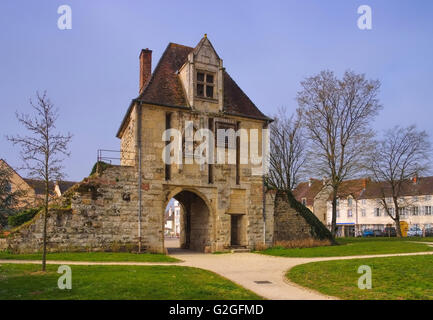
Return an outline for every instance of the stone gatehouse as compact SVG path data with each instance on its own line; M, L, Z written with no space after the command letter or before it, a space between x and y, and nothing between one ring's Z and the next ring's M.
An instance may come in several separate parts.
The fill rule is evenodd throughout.
M152 73L151 71L152 51L145 49L140 53L140 92L138 97L132 101L116 136L121 139L122 164L137 167L142 177L141 200L141 216L154 215L154 225L149 227L156 232L152 247L156 246L157 251L162 251L163 213L169 200L174 197L182 206L184 214L184 247L207 252L223 250L232 246L254 247L256 243L265 243L265 238L263 176L251 173L254 169L251 164L241 164L240 157L239 138L231 145L226 142L225 148L232 148L236 153L236 162L231 164L199 164L192 160L193 149L189 152L184 142L182 146L183 155L183 163L167 165L164 161L162 154L167 142L162 140L165 129L176 129L186 136L189 122L192 127L192 134L205 127L216 134L218 129L257 129L258 135L259 157L262 153L261 146L262 129L267 127L271 120L260 111L229 75L223 66L223 62L205 35L195 48L170 43ZM142 230L142 238L146 244L144 237L149 234L149 230Z
M163 151L173 140L163 140L163 132L168 129L175 129L185 135L207 129L215 133L220 129L237 131L241 129L256 130L257 156L262 157L262 133L272 121L260 111L224 69L223 62L205 35L195 48L172 43L168 45L152 73L152 51L145 49L140 53L140 67L139 96L132 100L117 133L121 143L121 166L111 166L84 180L72 188L64 197L68 208L59 212L52 211L48 221L49 250L138 250L152 252L164 252L164 212L171 198L175 198L181 205L181 247L203 252L213 252L242 247L252 249L272 244L277 234L277 240L314 237L313 227L284 201L275 201L274 192L265 192L263 175L259 172L263 165L241 162L240 137L222 139L216 134L215 145L234 154L235 161L228 163L198 163L193 160L193 151L183 137L181 143L182 161L175 163L164 161ZM0 243L0 248L5 247L17 252L39 251L42 244L42 220L38 215L32 222L21 228Z

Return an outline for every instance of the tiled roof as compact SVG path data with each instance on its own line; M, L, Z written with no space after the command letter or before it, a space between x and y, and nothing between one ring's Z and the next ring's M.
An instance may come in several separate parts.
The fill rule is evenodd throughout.
M60 190L62 194L72 187L73 185L77 184L77 182L69 181L58 181L58 183Z
M433 195L433 177L421 177L416 179L416 183L412 180L407 180L403 182L401 196L410 196L429 195ZM386 197L390 197L392 194L389 185L383 182L371 182L367 184L367 187L360 197L360 199L373 199L382 197L382 189Z
M162 55L154 71L151 76L150 80L140 96L136 99L144 102L170 106L181 106L186 107L187 103L179 77L176 73L186 61L188 54L194 49L192 48L177 44L170 43Z
M139 97L133 100L145 103L173 107L189 108L178 72L182 66L187 60L188 54L194 50L194 48L170 42L161 57L148 83ZM228 114L263 120L271 120L258 109L255 105L230 76L226 71L223 71L224 80L224 104L223 111ZM117 135L121 132L122 128L131 109L130 107L120 128Z
M45 194L45 181L41 180L34 179L24 178L24 181L35 191L36 195L41 195ZM50 194L54 194L54 184L51 182L49 182L49 192Z
M339 188L337 196L338 198L343 199L347 198L349 195L358 200L365 191L365 189L371 182L369 178L362 178L360 179L346 180L342 182ZM331 193L328 199L328 201L332 201L332 193Z
M25 178L23 180L35 191L36 195L41 195L45 194L45 181L41 180ZM78 182L68 181L60 181L58 182L60 190L62 194L66 191L71 187L77 183ZM55 185L53 182L49 182L49 193L54 196L54 191Z
M293 194L297 200L301 202L304 197L306 200L306 205L308 206L312 206L314 202L314 199L319 192L321 191L324 186L322 180L312 179L310 179L311 183L310 185L310 182L305 182L299 183L295 189L293 190Z

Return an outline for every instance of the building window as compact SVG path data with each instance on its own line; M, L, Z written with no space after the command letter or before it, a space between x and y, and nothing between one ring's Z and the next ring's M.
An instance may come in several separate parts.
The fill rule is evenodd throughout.
M394 208L388 208L389 214L392 216L394 216Z
M425 201L430 201L431 199L431 195L426 195L425 197Z
M388 197L387 199L386 197L386 202L388 203L392 203L392 198Z
M336 216L339 217L340 217L340 212L338 209L336 212Z
M361 203L364 205L366 204L366 199L362 199Z
M348 206L352 206L352 198L348 198Z
M196 81L197 79L196 95L199 97L211 98L212 100L214 97L214 78L215 78L213 74L201 71L198 71L197 74Z
M361 209L361 214L364 218L366 215L366 210L365 209Z
M350 217L352 217L353 216L352 211L350 208L347 212L347 216Z
M424 209L424 214L427 215L431 215L432 213L432 207L430 206L425 206Z
M413 207L412 208L412 215L414 216L418 216L419 214L419 207L415 206Z
M7 181L4 189L5 193L11 193L12 189L12 187L10 183L8 182Z
M380 208L375 208L375 216L378 217L381 215L380 210Z
M413 196L413 201L416 202L418 201L418 197L417 196Z
M306 198L302 198L302 203L305 207L306 205Z

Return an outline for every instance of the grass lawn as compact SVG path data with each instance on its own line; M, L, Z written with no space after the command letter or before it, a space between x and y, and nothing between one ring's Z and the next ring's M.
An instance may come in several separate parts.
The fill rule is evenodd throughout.
M373 300L397 300L404 299L406 300L433 299L433 255L418 256L394 257L331 261L311 263L297 266L293 268L287 273L287 277L292 281L306 287L311 288L325 294L345 299L362 300L366 299ZM357 273L358 267L362 265L366 265L371 267L372 271L372 289L366 289L362 290L358 288L358 278L362 275Z
M40 272L40 265L19 264L0 264L0 300L15 299L93 299L135 299L160 300L199 299L203 300L216 299L260 299L262 298L226 279L206 270L188 267L173 266L72 266L72 290L60 290L57 286L58 279L61 275L57 273L57 265L48 265L46 274Z
M429 238L340 238L336 240L340 245L332 246L327 246L308 248L292 248L288 249L281 247L274 247L259 252L263 254L286 257L323 257L342 256L363 255L382 254L403 253L416 252L433 251L433 247L419 242L422 241L429 241L433 242L433 239Z
M163 254L153 254L147 253L139 254L129 253L107 252L62 252L60 253L47 253L47 260L72 261L81 261L104 262L169 262L177 262L180 260ZM42 253L30 254L13 254L5 252L0 252L0 259L33 260L42 260Z

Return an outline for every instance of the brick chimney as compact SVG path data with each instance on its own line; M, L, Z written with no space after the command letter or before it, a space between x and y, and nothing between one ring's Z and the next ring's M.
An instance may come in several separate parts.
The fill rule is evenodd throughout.
M140 76L139 89L139 93L141 94L148 83L150 79L151 75L152 59L152 51L147 48L146 49L142 49L140 55L139 59L140 61Z

